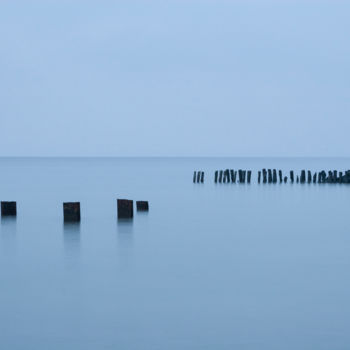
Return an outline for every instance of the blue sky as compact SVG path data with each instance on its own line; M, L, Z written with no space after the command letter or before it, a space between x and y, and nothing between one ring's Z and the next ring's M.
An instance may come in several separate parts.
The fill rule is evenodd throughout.
M347 140L350 127L350 44L350 1L273 0L198 0L126 1L52 0L32 1L2 0L0 4L0 156L329 156L350 156Z

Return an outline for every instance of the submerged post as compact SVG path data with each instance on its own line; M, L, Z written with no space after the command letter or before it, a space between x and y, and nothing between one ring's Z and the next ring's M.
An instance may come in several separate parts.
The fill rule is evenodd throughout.
M294 183L294 171L291 170L290 173L290 179L291 183Z
M247 183L250 184L251 182L251 173L252 173L249 169L247 172Z
M193 179L193 183L197 182L196 181L196 171L194 171Z
M149 211L149 205L148 201L136 201L137 212L138 211Z
M118 199L117 201L118 219L128 219L133 218L133 200L123 199Z
M67 222L78 222L81 220L80 207L80 202L65 202L67 203L63 203L64 221Z
M278 174L279 172L279 182L282 183L283 179L282 174L282 170L279 170Z
M1 204L1 216L15 216L17 215L17 211L16 202L12 201L8 202L9 201L2 201Z
M201 181L200 179L201 183L204 183L204 172L201 172Z
M261 179L261 171L258 171L258 182L260 185Z
M215 174L215 180L214 180L216 184L218 180L218 172L216 169Z

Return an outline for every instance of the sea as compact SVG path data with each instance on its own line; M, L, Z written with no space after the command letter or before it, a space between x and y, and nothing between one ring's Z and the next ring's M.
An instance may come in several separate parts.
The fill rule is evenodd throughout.
M315 171L350 169L350 158L204 158L0 158L0 201L17 201L17 218L2 217L0 227L0 349L9 350L88 350L92 349L149 350L230 350L234 349L257 350L291 349L344 350L350 348L350 184L257 184L257 172L263 168L281 169L286 176L291 169L299 173L303 169ZM214 171L227 168L252 170L252 184L214 184ZM134 212L134 219L125 221L117 219L117 198L149 201L149 212ZM62 202L79 201L81 205L81 223L64 223ZM205 171L204 183L193 183L193 171Z

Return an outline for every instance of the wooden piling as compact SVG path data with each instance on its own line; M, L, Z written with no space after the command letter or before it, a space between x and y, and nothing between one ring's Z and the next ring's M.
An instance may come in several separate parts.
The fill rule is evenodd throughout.
M253 173L249 170L248 172L247 170L247 183L250 184L251 182L251 173Z
M222 169L221 171L220 169L219 176L219 183L222 183L223 173Z
M305 183L306 179L306 174L305 170L302 170L301 173L300 179L300 183Z
M64 221L67 222L80 222L81 218L80 207L80 202L65 202L67 203L63 203L63 207Z
M272 170L270 169L268 169L268 183L272 183Z
M258 171L258 184L260 184L261 180L261 171Z
M263 171L263 183L266 184L267 182L267 173L266 169L261 170Z
M276 169L273 169L273 183L277 183L277 173Z
M197 173L197 183L201 182L200 181L201 172L199 170Z
M133 218L133 200L123 199L118 199L117 202L117 207L118 219L128 219Z
M279 172L279 180L281 184L283 180L282 171L282 170L279 170L278 174Z
M16 216L17 214L17 206L15 201L2 201L1 204L1 216Z
M214 180L216 184L218 180L218 172L216 169L215 174L215 179Z
M137 211L149 211L149 205L148 201L136 201L136 205Z
M201 172L201 181L200 179L201 183L204 183L204 172Z
M193 183L196 183L196 171L194 171L193 179Z
M308 183L310 184L312 180L312 175L310 170L308 170Z
M291 170L290 173L290 179L291 183L294 183L294 171Z
M284 183L287 183L288 179L288 177L286 175L284 178Z

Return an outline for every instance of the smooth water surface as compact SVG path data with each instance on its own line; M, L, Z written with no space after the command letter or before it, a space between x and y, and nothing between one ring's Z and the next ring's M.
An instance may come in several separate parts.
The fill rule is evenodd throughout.
M350 215L350 185L256 184L257 170L270 167L286 170L344 170L350 168L350 159L263 159L226 158L167 159L147 158L87 159L0 159L0 199L18 201L17 219L1 218L0 230L0 349L53 350L60 349L182 349L294 349L350 349ZM116 198L125 198L150 201L150 213L136 213L132 221L116 221ZM226 168L253 169L252 185L214 184L214 170ZM63 201L81 201L82 219L81 224L63 224ZM205 184L192 184L193 169L206 171Z

